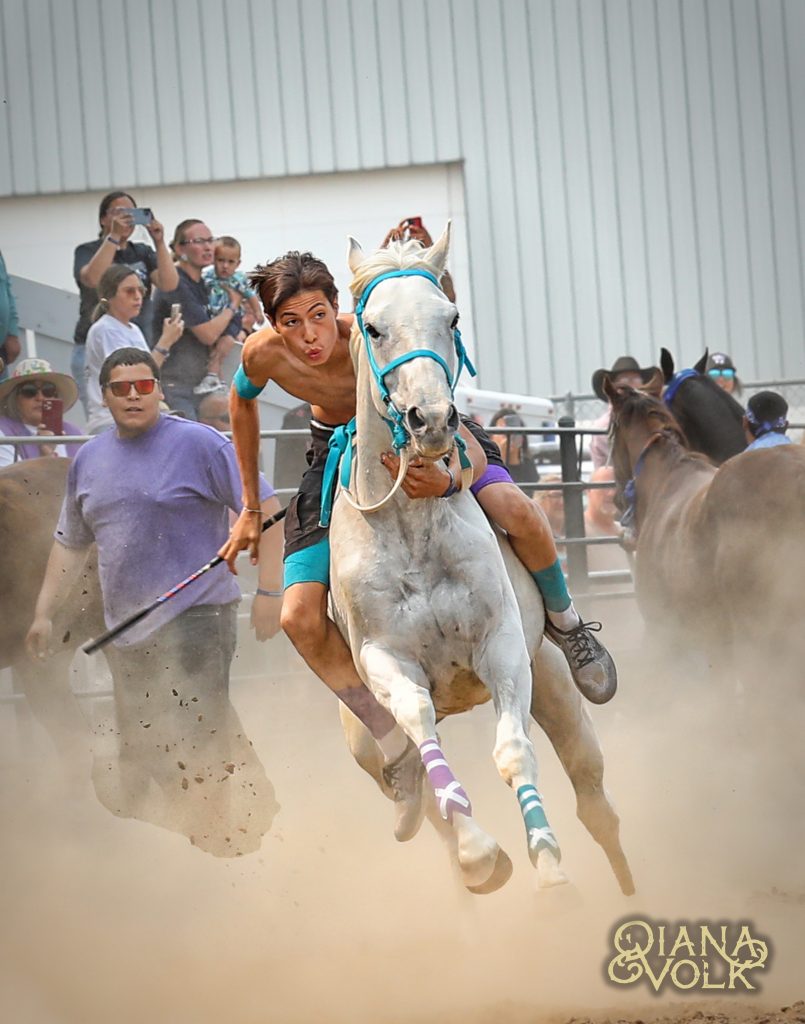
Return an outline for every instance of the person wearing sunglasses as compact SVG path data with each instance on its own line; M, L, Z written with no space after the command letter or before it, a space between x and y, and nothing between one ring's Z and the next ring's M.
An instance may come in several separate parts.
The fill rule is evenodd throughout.
M720 388L737 398L742 394L742 386L737 374L733 361L729 355L719 352L714 352L709 356L706 368L706 373Z
M208 289L201 272L214 263L215 241L211 230L202 220L191 218L180 223L176 228L171 246L175 254L178 271L178 286L173 292L159 291L154 300L155 325L170 317L171 305L181 304L184 332L168 353L162 351L161 343L154 346L154 352L166 356L161 371L162 385L169 407L194 420L198 418L198 408L205 393L197 389L207 375L211 358L216 355L219 339L224 339L220 349L226 348L228 338L236 339L240 329L239 312L242 296L231 288L224 286L229 298L228 304L215 314L210 311ZM221 390L227 394L226 385Z
M20 444L0 444L0 468L18 461L42 457L74 457L81 445L45 443L34 439L54 436L54 431L45 421L50 418L47 411L48 400L56 400L61 406L60 412L68 410L78 401L78 389L73 377L53 371L50 363L43 359L33 358L20 361L11 376L0 384L0 437L31 437L31 441ZM67 435L80 435L84 430L65 419L59 433Z
M117 429L103 432L84 445L71 465L54 541L26 644L35 659L45 659L54 645L53 615L80 576L91 545L97 544L98 566L106 625L112 627L212 559L229 535L229 513L242 511L242 485L232 442L211 427L160 413L160 370L150 353L135 347L116 349L102 364L99 383ZM206 835L228 823L226 835L244 843L236 828L260 820L262 836L277 806L266 780L254 793L257 819L231 822L238 803L229 808L216 782L228 774L234 711L229 703L229 672L236 645L237 609L241 593L235 578L220 564L122 634L106 650L113 676L121 769L132 808L156 781L167 819L203 846ZM280 589L282 530L272 529L261 534L258 586L269 593ZM264 518L281 508L271 486L260 476L255 508ZM207 811L181 789L197 773L210 780ZM273 633L279 629L279 608L273 615ZM194 806L192 822L185 815L188 806Z

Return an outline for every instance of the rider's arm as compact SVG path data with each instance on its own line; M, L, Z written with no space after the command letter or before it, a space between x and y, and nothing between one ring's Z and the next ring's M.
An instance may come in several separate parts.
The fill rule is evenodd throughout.
M56 611L68 597L84 566L89 548L74 548L65 546L57 540L53 545L49 558L45 575L36 604L34 619L26 637L26 647L31 657L42 658L47 657L52 630L52 620Z
M231 531L229 539L219 552L227 562L231 571L236 573L235 560L239 551L248 547L253 565L257 563L261 534L260 529L262 522L258 462L260 442L259 432L260 426L257 396L269 379L268 369L263 365L266 361L260 339L253 337L244 345L242 365L236 374L230 393L230 415L233 439L241 479L243 510Z

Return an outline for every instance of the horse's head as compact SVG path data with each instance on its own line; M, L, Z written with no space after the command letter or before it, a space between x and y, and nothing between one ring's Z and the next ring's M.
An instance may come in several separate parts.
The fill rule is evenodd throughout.
M465 358L457 327L458 312L437 283L444 271L449 246L450 224L432 247L423 249L419 242L391 242L387 248L365 255L358 242L351 238L348 259L353 275L351 289L356 302L356 328L352 337L352 353L358 367L364 358L371 372L373 402L379 414L390 421L396 447L409 443L414 453L430 460L440 457L450 449L460 421L452 395Z
M651 393L648 385L643 389L615 387L608 374L604 376L602 388L611 405L610 430L611 458L619 493L625 489L627 484L634 476L641 457L654 440L664 437L676 441L684 448L688 447L684 433L664 402Z
M666 385L665 400L682 428L693 450L705 454L718 464L746 449L746 441L742 425L743 409L739 403L704 373L708 355L707 350L693 368L675 372L674 359L666 349L662 349L660 362Z

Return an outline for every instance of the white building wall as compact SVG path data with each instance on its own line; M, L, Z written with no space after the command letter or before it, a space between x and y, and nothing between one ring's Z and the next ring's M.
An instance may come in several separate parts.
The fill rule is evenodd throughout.
M0 0L4 102L0 108L0 192L3 221L21 196L129 188L142 200L154 188L236 180L285 179L295 189L306 174L361 171L367 187L377 169L462 162L467 226L471 293L482 383L488 388L539 393L587 388L591 371L627 350L648 363L663 344L688 363L707 345L731 351L743 376L805 376L805 272L802 259L805 230L805 4L798 0L225 0L170 0L134 5L118 0ZM341 212L345 222L362 223L360 203ZM399 193L394 212L414 213L407 194Z

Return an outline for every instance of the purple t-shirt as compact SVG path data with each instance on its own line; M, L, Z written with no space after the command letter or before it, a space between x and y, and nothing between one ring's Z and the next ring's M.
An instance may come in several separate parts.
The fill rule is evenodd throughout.
M54 538L68 548L84 548L96 541L106 623L110 628L175 585L214 557L229 535L228 508L238 512L242 506L242 489L233 443L213 428L187 420L162 415L154 427L134 439L121 439L113 429L85 444L70 466L65 497ZM240 599L240 589L225 563L214 568L127 631L115 642L122 646L138 643L190 606L229 603ZM260 501L272 496L273 490L261 475Z

